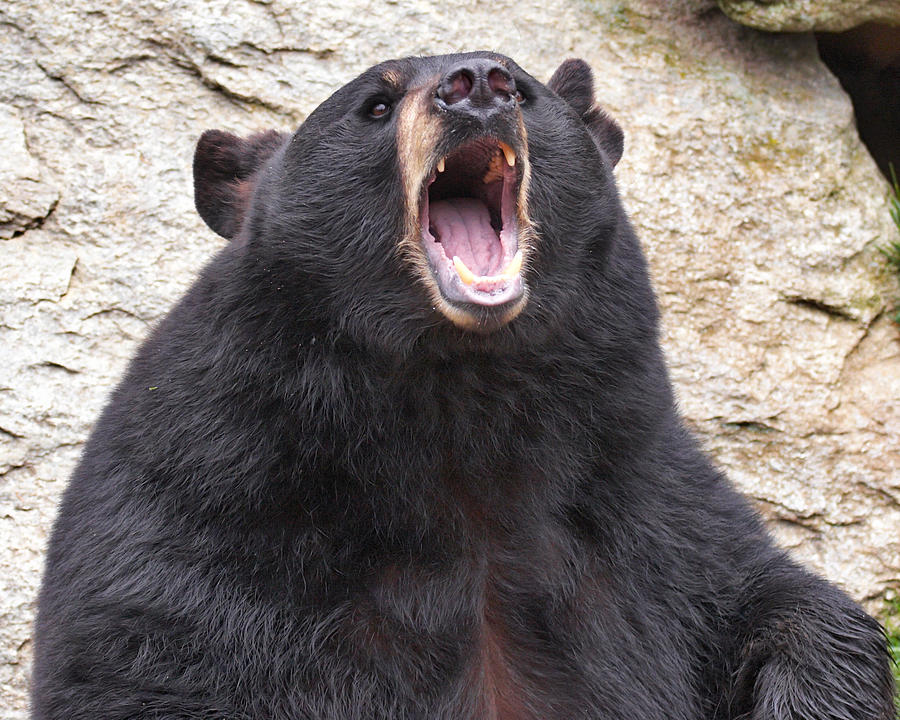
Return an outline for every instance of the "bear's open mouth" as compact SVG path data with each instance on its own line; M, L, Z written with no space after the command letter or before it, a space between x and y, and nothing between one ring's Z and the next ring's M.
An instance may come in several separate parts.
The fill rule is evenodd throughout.
M505 305L521 298L524 291L522 276L523 253L519 247L516 208L518 185L515 151L507 144L493 137L486 136L466 143L440 159L423 186L419 214L421 238L434 276L445 299L455 304L489 306Z

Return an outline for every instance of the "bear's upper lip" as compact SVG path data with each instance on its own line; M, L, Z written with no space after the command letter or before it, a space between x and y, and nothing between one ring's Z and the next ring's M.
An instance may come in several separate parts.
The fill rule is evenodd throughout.
M523 297L525 288L522 276L523 249L519 247L517 204L519 177L515 151L511 145L493 136L486 135L464 143L437 160L421 191L419 214L421 239L431 270L444 298L454 305L495 307L515 303Z

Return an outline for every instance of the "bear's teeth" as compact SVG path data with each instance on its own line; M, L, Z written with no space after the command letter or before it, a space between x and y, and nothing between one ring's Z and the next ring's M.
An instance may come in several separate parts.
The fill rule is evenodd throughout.
M445 158L442 158L438 161L437 166L437 172L439 173L443 173L445 169Z
M463 283L470 286L476 280L476 276L474 274L458 256L453 256L453 263L458 274Z
M496 282L502 280L509 282L513 281L517 276L522 268L523 260L523 255L520 248L515 254L509 265L499 275L489 276L476 276L465 264L459 256L454 256L452 260L454 267L462 282L466 285L471 285L476 282Z
M510 167L514 167L515 165L516 158L514 150L509 146L501 141L499 145L502 150L507 162Z
M512 260L502 274L503 278L510 281L514 279L520 272L523 262L523 255L521 249L516 251L516 252Z

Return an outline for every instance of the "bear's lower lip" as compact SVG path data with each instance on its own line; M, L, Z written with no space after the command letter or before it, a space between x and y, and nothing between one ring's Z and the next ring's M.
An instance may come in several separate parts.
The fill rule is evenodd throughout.
M516 207L518 184L514 152L510 146L492 137L482 137L458 147L438 162L422 189L419 212L420 234L432 274L444 299L460 310L468 306L497 307L516 303L524 297L525 287L522 274L523 255L519 245Z

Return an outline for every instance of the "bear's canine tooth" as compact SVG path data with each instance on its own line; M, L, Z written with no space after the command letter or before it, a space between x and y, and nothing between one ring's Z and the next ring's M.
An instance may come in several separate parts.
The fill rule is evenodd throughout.
M442 157L438 162L437 165L437 172L439 173L443 173L445 169L445 158Z
M502 150L508 165L511 167L515 167L516 156L514 150L510 146L503 142L499 140L499 145Z
M461 280L467 285L471 285L476 279L475 275L458 256L453 256L453 262L454 266Z
M523 257L522 250L520 249L516 251L516 252L512 260L505 270L501 273L501 277L509 281L513 280L519 273L522 267L523 261Z

